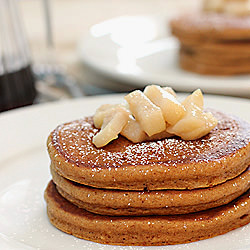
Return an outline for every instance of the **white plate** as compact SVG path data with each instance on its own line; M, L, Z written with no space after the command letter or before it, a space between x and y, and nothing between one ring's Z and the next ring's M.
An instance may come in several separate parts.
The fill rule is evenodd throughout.
M78 53L80 61L92 68L97 72L117 81L117 89L119 89L119 82L129 85L133 85L143 87L150 83L165 85L171 85L175 90L182 91L191 91L197 88L202 88L204 92L211 93L250 97L250 75L227 77L220 77L204 76L188 72L180 69L177 62L178 52L178 42L171 36L167 26L168 21L166 17L130 16L125 16L106 21L90 28L89 33L80 41Z
M95 109L100 105L104 103L118 103L122 98L118 95L104 96L50 104L38 105L0 114L0 150L1 154L0 161L0 249L10 250L15 249L36 249L51 250L62 249L117 250L128 249L132 250L143 249L181 250L185 249L194 250L202 249L205 250L238 249L245 250L250 248L250 224L221 236L206 240L189 244L160 247L129 247L109 246L78 239L72 236L66 234L53 227L49 222L46 213L46 206L43 197L43 192L50 178L49 169L49 159L46 150L46 139L50 131L56 127L60 123L83 117L94 113ZM205 99L206 106L213 107L228 112L236 114L241 117L250 121L250 104L249 100L224 97L212 96L206 96Z

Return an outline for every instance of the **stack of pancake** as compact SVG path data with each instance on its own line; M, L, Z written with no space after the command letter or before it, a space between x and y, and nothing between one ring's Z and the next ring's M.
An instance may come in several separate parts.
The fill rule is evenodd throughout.
M180 40L179 63L182 69L202 74L217 75L229 75L250 73L250 15L242 16L236 16L223 13L206 12L204 11L197 13L185 14L171 21L172 34Z
M92 138L99 131L94 127L92 117L63 124L57 127L50 135L48 139L48 150L51 160L51 169L52 179L45 192L48 216L52 224L62 231L77 237L105 244L124 245L161 245L187 243L208 238L225 233L250 222L250 125L238 118L215 111L211 111L218 120L218 125L208 134L200 139L192 141L185 141L177 137L169 138L156 141L138 143L134 144L121 136L103 148L97 149L92 142Z

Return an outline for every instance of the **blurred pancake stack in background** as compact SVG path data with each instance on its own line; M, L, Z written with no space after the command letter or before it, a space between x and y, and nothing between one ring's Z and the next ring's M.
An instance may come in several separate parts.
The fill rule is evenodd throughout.
M247 0L216 0L214 1L208 0L203 2L203 9L199 12L185 14L178 17L171 22L172 33L178 38L180 42L179 63L181 67L186 70L196 72L201 74L218 75L229 75L250 73L250 2Z

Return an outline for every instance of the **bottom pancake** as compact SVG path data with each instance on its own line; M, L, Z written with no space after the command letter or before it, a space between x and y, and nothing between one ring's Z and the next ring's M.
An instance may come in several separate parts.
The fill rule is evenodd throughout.
M45 192L45 199L47 203L47 210L49 218L52 224L62 231L80 238L104 244L121 245L165 245L186 243L209 238L225 233L242 226L250 222L250 190L237 199L226 205L206 211L183 215L163 216L124 217L104 216L91 213L72 204L62 197L57 191L55 186L51 180Z

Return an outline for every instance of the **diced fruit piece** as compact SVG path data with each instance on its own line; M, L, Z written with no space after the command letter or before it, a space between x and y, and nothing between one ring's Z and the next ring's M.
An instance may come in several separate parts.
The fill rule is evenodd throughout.
M206 11L210 11L221 12L223 10L224 0L204 0L203 3L203 9Z
M180 134L174 133L178 135L183 139L186 140L194 140L202 137L210 132L217 124L217 120L213 116L211 113L203 113L199 120L200 123L201 121L203 125L201 127L197 127L192 130L184 132L185 133L178 133ZM169 132L174 131L170 129Z
M150 136L161 132L165 130L166 129L166 125L161 109L151 102L141 91L137 90L125 96L125 98L129 105L130 110L133 115L147 135Z
M236 1L229 1L224 5L223 12L226 13L240 16L249 15L249 1L240 1L234 0Z
M177 123L185 114L186 111L183 105L180 103L178 101L174 96L167 91L163 89L159 86L154 85L150 85L145 88L144 93L156 106L160 107L161 110L165 120L168 124L173 125Z
M110 109L108 114L107 112L105 117L104 117L101 129L93 138L93 142L96 147L102 147L106 145L111 141L117 138L118 138L118 134L122 131L123 127L127 124L129 117L129 112L123 107L118 105L114 110Z
M203 113L203 118L205 121L205 126L201 132L200 130L200 133L197 138L200 138L205 135L209 133L218 123L217 119L211 114L213 113L208 112L207 113Z
M193 109L193 107L194 105L201 109L202 111L203 109L204 102L203 99L203 95L200 89L198 89L196 90L183 101L182 103L186 109L186 110Z
M175 97L176 99L176 94L174 90L170 87L163 87L162 89L164 90Z
M95 114L93 118L94 122L94 126L97 128L101 128L101 127L103 123L104 118L109 114L107 113L114 112L115 108L119 105L118 104L114 105L109 104L105 104L101 106L97 109Z
M194 140L200 138L210 132L217 124L217 120L213 117L211 113L202 113L198 116L193 116L191 112L182 119L174 125L167 128L167 131L174 134L180 136L182 139L187 140Z
M165 131L161 132L149 137L142 129L140 125L133 117L134 116L130 116L127 124L123 129L121 133L121 135L122 135L134 143L136 143L146 141L157 140L165 138L172 137L173 135Z
M168 132L179 136L185 140L194 140L200 138L208 133L217 125L217 121L211 113L203 113L203 96L201 90L197 90L186 98L183 103L187 111L185 116L173 126L169 126L167 129Z
M167 128L167 131L170 133L174 133L179 136L183 138L183 136L182 135L189 132L194 130L200 127L205 125L205 122L200 119L200 116L197 120L197 117L192 115L192 113L190 113L187 115L182 119L174 125Z
M145 132L142 129L139 123L130 115L128 122L125 126L121 132L121 136L122 135L134 143L140 142L144 141L147 136Z
M161 132L152 136L149 137L148 135L145 139L145 141L149 141L158 140L165 138L173 137L174 135L166 131L162 131L164 132Z

